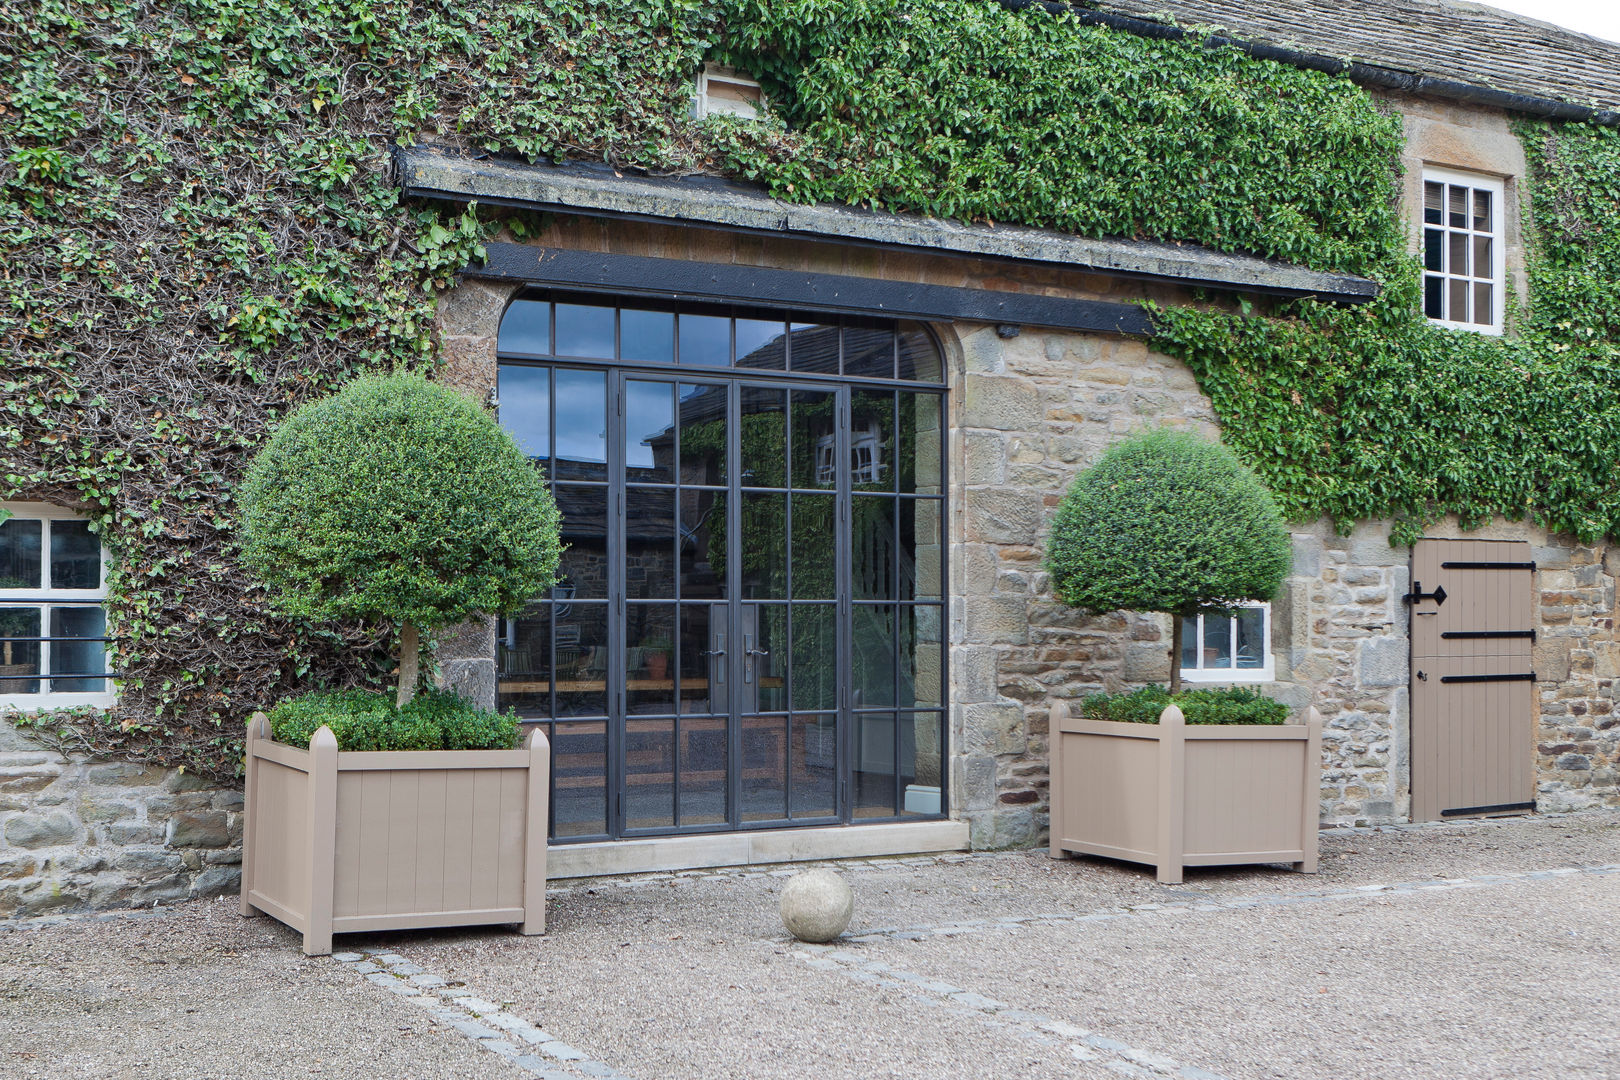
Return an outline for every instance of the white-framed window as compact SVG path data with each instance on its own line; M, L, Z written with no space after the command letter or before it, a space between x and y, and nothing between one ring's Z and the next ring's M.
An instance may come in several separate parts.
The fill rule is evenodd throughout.
M693 116L700 119L711 114L731 114L747 119L757 119L763 100L762 87L756 80L727 66L710 63L698 71L692 107Z
M1239 606L1231 616L1203 614L1183 619L1181 676L1184 681L1229 682L1265 682L1274 679L1274 666L1271 647L1271 609L1268 603Z
M64 508L42 503L0 503L0 706L26 710L78 705L111 706L117 696L108 671L104 606L108 560L99 538L81 516Z
M1431 321L1447 326L1495 334L1502 333L1505 307L1504 216L1504 182L1499 178L1426 167L1423 173L1423 224L1424 312Z

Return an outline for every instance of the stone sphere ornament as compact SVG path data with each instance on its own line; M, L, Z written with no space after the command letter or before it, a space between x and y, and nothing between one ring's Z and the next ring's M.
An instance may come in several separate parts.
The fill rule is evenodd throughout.
M836 939L847 929L853 914L854 900L851 888L839 875L828 869L818 868L798 873L789 879L781 894L780 913L785 927L795 938L808 943L824 943Z

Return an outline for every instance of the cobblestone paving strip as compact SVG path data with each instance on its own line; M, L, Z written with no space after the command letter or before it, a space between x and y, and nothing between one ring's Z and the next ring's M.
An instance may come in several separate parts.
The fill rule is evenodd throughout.
M544 1080L630 1080L625 1075L564 1042L463 985L450 985L447 980L386 949L360 948L352 952L335 952L332 958L366 980L429 1011L436 1020L485 1049Z

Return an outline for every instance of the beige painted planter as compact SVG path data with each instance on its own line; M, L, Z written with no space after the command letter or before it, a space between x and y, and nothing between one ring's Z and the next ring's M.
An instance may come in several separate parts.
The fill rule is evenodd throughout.
M1051 855L1078 852L1155 865L1160 883L1180 883L1186 866L1289 862L1302 872L1315 873L1317 865L1322 720L1313 707L1304 725L1186 725L1178 707L1167 707L1156 725L1071 718L1065 703L1051 711Z
M268 719L260 712L250 720L246 748L245 818L241 914L265 913L304 933L305 954L330 954L334 933L487 924L519 924L524 935L544 932L549 766L549 743L537 729L523 750L340 752L330 728L318 729L307 750L272 741Z

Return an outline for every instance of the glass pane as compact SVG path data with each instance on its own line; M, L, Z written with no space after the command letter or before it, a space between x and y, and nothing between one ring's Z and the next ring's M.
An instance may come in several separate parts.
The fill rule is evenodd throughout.
M620 356L625 361L651 363L673 363L675 314L669 312L622 309L620 313Z
M1474 287L1473 321L1477 324L1490 325L1494 322L1493 288L1491 284L1475 282Z
M105 635L105 616L100 606L53 607L50 613L50 636L94 640L53 642L50 647L50 670L76 675L102 674L106 672L106 644L101 640ZM58 693L100 693L107 689L106 679L98 678L51 678L50 691Z
M789 356L791 369L798 372L810 372L836 374L839 369L839 332L837 327L810 323L792 323L789 328L790 346Z
M625 724L625 791L623 799L624 826L627 830L671 828L675 821L674 801L675 757L674 720L631 720Z
M681 314L678 320L679 346L679 362L684 365L729 366L731 361L731 321L728 317Z
M791 429L792 487L834 489L837 481L836 469L837 437L836 395L828 392L812 391L793 391L792 396Z
M941 521L942 503L934 500L900 499L898 505L900 523L898 561L898 599L936 601L942 597L942 573L944 557Z
M942 356L933 339L920 324L904 322L900 324L898 346L898 378L929 382L943 382Z
M781 712L787 710L788 626L788 605L745 605L744 610L743 638L740 644L743 651L743 700L740 707L749 712Z
M941 780L942 714L935 712L900 714L901 754L902 814L918 816L937 816L944 812Z
M791 496L792 516L792 557L791 590L796 599L835 599L837 595L836 565L837 551L832 539L837 535L835 495L828 493L797 493Z
M1426 317L1433 319L1444 319L1443 298L1444 279L1440 277L1431 275L1425 277L1425 303L1424 308Z
M498 707L502 710L515 707L521 716L546 717L551 716L551 617L549 604L538 604L511 618L501 620L498 625L500 636L497 643L498 683Z
M1448 274L1464 276L1469 274L1469 260L1468 256L1469 238L1466 234L1457 233L1448 234L1449 248Z
M1492 192L1488 191L1475 189L1473 193L1473 228L1477 231L1489 232L1494 230L1491 211Z
M780 321L737 319L735 323L735 335L736 365L740 367L764 368L780 370L786 368L786 352L787 344L785 323Z
M856 605L852 611L852 635L854 707L892 707L895 703L895 689L894 685L896 637L895 629L896 609L891 605Z
M894 491L896 482L893 466L894 394L889 391L860 390L851 394L850 479L854 491Z
M853 815L857 818L895 817L897 800L895 745L896 723L894 713L869 713L856 715L854 719L856 730L854 772L854 800Z
M503 317L498 333L498 353L544 356L550 354L550 303L545 301L517 300L510 305Z
M741 819L747 821L781 820L787 817L787 779L788 717L743 717L741 736Z
M41 636L40 610L35 608L0 609L0 695L40 693L40 684L36 677L40 671L40 644L36 641L19 641L18 638L37 638Z
M50 526L50 589L100 589L100 540L91 530L90 521L51 521Z
M1236 617L1235 667L1242 669L1259 669L1265 666L1265 648L1264 633L1265 611L1259 608L1240 609Z
M786 598L787 591L786 494L777 493L746 493L742 496L741 513L741 547L742 597L747 598Z
M944 671L941 608L934 604L899 608L899 706L939 707L943 706L943 677Z
M41 520L12 517L0 523L0 589L38 588L42 587L42 542L43 526Z
M675 681L676 661L674 644L676 610L673 604L627 604L625 613L626 675L626 708L629 713L670 715L675 712Z
M1205 615L1203 619L1202 667L1206 669L1228 669L1232 667L1231 642L1232 619L1215 615Z
M606 546L608 523L608 492L605 487L559 484L554 486L553 493L561 515L560 534L564 544L552 597L560 601L605 598L608 594L608 559Z
M1447 317L1450 321L1461 322L1468 321L1469 281L1458 279L1448 279L1449 302L1447 312Z
M727 792L728 740L726 719L683 718L680 722L680 821L682 825L723 824L728 820Z
M629 487L625 493L625 547L624 586L627 599L675 598L676 593L675 492L671 489Z
M605 722L554 724L551 734L552 756L552 835L558 837L598 836L606 833L607 785L607 743Z
M1444 231L1439 229L1426 229L1424 236L1424 261L1425 269L1438 272L1444 269L1442 261L1443 255Z
M1491 278L1494 274L1494 263L1492 246L1493 242L1489 236L1475 236L1473 240L1473 258L1472 267L1474 276L1481 278Z
M902 393L898 397L900 444L897 462L899 489L902 493L941 494L942 455L941 450L941 395L930 393Z
M552 474L554 480L606 480L606 425L607 405L605 373L557 369L554 373L556 388L555 414L556 420L556 459Z
M1468 201L1469 189L1461 186L1451 185L1448 192L1449 206L1449 223L1452 228L1466 229L1468 225Z
M898 591L894 567L895 545L894 499L889 496L857 496L852 499L850 544L851 554L852 596L857 599L896 599Z
M895 369L895 334L889 326L877 327L846 326L843 333L843 373L847 376L893 378Z
M562 716L599 716L607 714L608 606L602 603L556 603L554 607L554 638L557 715Z
M501 425L509 433L531 459L549 459L550 453L551 371L546 368L501 364L498 370L498 412Z
M833 604L794 604L792 608L792 660L791 683L792 707L797 710L816 710L835 709L838 704L836 610Z
M680 596L684 599L721 598L725 597L724 556L726 519L724 493L706 490L682 490L679 495L680 517L678 542L680 562Z
M558 303L555 308L556 355L608 359L614 358L614 308Z
M1183 617L1182 624L1182 653L1180 665L1183 669L1190 670L1199 668L1200 647L1199 642L1198 617Z
M674 483L675 434L674 429L674 383L630 380L626 382L624 450L627 482Z
M787 398L786 391L756 387L742 387L741 392L741 484L745 486L778 488L785 486Z
M725 386L682 384L679 389L680 451L680 483L690 485L724 485L726 481L726 430L727 395Z
M728 644L726 639L727 606L711 604L681 604L679 649L681 713L724 713L729 707L726 661Z
M1436 182L1426 182L1424 186L1425 190L1425 202L1424 219L1427 224L1443 224L1443 184Z
M793 715L790 754L792 770L791 777L790 808L793 818L832 817L836 812L837 714L818 714Z

